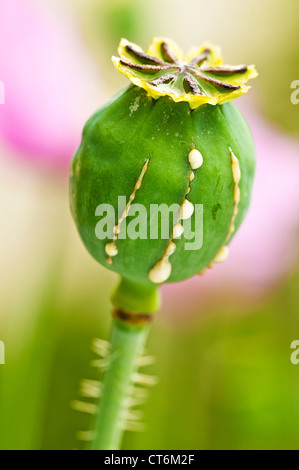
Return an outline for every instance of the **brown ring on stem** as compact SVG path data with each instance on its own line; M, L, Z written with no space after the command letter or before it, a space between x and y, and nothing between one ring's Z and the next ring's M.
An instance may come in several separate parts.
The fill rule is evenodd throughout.
M154 315L150 314L136 313L130 312L126 312L120 309L116 308L112 310L112 313L113 317L126 323L136 326L142 326L146 324L152 323Z

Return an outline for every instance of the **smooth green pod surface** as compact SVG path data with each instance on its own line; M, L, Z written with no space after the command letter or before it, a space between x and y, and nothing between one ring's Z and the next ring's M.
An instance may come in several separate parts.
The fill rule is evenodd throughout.
M214 106L209 104L203 105L192 111L186 102L175 103L170 97L162 97L156 100L150 97L143 89L130 85L95 114L85 125L81 144L72 162L70 188L72 213L82 239L91 255L100 263L133 283L146 286L154 285L149 274L164 256L171 241L175 246L167 260L172 265L165 282L176 282L191 277L213 262L221 249L227 245L244 218L249 205L255 169L255 152L251 133L244 119L232 102ZM173 239L170 229L169 239L150 239L150 210L152 204L181 205L187 200L194 205L203 205L203 243L199 250L185 250L185 244L193 241L186 238L191 235L185 231L179 239ZM118 253L107 257L107 239L101 240L96 236L96 225L102 218L95 215L97 206L108 203L116 210L115 226L122 215L118 213L118 198L125 195L127 202L133 193L133 203L143 205L147 211L147 239L123 239L118 235L114 241ZM188 158L193 148L200 152L202 159L201 166L193 171ZM235 160L242 178L235 180L232 156ZM125 218L127 226L136 217L129 210ZM196 212L192 212L190 230L195 229Z

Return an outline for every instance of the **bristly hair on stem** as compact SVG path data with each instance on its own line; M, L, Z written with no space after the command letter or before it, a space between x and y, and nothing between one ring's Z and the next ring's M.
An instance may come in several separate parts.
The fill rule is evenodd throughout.
M148 387L154 385L158 379L139 372L139 368L152 364L153 358L144 354L144 349L152 315L129 314L118 309L114 314L111 338L110 343L99 339L93 342L92 349L100 357L91 364L103 372L103 381L83 380L80 387L80 395L84 398L92 399L93 403L82 401L72 401L72 407L79 411L93 415L93 429L78 433L78 439L85 441L88 449L93 450L120 450L124 431L140 431L144 429L144 425L142 421L143 415L136 407L144 403L148 395Z

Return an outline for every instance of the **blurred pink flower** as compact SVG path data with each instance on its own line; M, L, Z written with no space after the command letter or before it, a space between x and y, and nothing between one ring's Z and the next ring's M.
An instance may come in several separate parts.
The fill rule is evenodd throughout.
M244 114L251 127L257 150L258 163L254 190L251 207L246 219L230 246L230 255L228 260L221 264L216 265L202 276L196 276L185 282L173 285L169 284L163 287L165 313L182 317L186 314L186 300L188 300L188 306L187 310L196 311L209 309L210 305L230 305L238 303L237 299L245 295L247 301L256 299L273 287L298 261L299 209L299 142L288 137L269 125L257 114L247 109Z
M43 2L31 0L0 0L0 79L5 85L5 104L0 106L0 138L8 145L14 148L24 157L56 166L64 166L68 165L72 155L80 141L80 135L84 122L101 100L99 95L93 100L96 95L96 76L94 71L74 27L61 11L50 10ZM97 88L100 95L100 83Z

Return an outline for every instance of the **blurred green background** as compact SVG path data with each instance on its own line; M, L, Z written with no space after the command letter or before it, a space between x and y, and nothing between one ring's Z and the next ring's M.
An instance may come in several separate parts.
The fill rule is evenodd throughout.
M90 348L93 338L108 338L111 321L109 295L117 280L116 276L95 263L88 255L78 237L68 207L68 166L85 119L127 81L113 69L110 57L116 53L119 38L124 37L146 48L152 36L170 36L185 50L206 40L220 44L229 63L256 63L260 76L242 105L249 116L258 116L267 128L267 134L259 145L271 170L271 139L281 139L282 152L276 157L282 166L277 186L257 185L256 191L269 205L276 204L282 192L286 198L272 225L265 225L262 238L248 238L238 250L246 250L249 244L263 252L274 241L281 245L279 253L273 248L268 261L260 258L258 250L249 267L241 258L226 274L225 264L218 278L205 281L209 287L197 292L195 281L180 288L176 309L171 299L175 294L176 286L163 291L164 305L152 328L147 350L157 359L148 371L159 377L159 383L151 391L145 410L146 432L126 434L124 449L299 449L299 367L290 362L290 343L299 338L299 260L299 192L293 180L299 181L299 107L290 103L291 82L299 78L298 25L299 6L297 1L259 0L190 0L180 1L96 0L1 1L0 12L12 20L3 34L0 18L0 53L6 60L0 58L0 79L6 87L6 103L0 106L0 161L1 255L0 339L5 343L6 365L0 365L0 449L65 449L82 448L76 437L78 432L89 428L89 418L71 409L70 402L79 398L79 384L82 379L96 377L90 363L95 357ZM265 285L248 285L234 280L248 270L265 271ZM42 85L43 76L50 77L36 102L13 101L18 85L21 94L37 93L35 81ZM26 42L17 24L31 31L32 43ZM255 224L262 224L268 215L267 206L257 219ZM31 80L17 82L16 77L28 76ZM51 85L58 95L49 98ZM285 231L272 230L284 223ZM54 122L59 123L56 134L52 132ZM77 121L67 126L75 113ZM12 11L4 11L9 2ZM65 142L67 131L71 137Z

